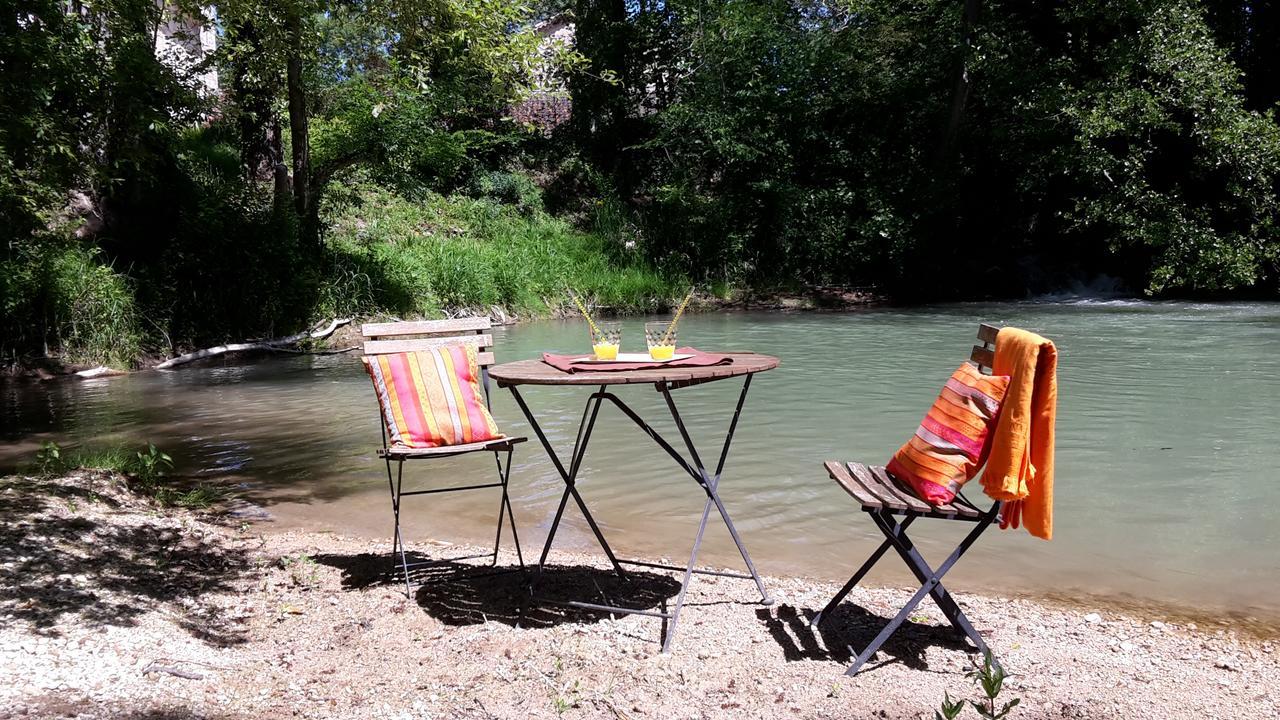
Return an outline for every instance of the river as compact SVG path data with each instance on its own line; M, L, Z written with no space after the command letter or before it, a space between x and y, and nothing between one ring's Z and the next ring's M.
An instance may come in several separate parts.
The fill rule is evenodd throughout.
M1270 623L1280 617L1280 444L1280 303L1199 304L1099 301L951 305L830 314L720 313L687 317L681 324L681 342L707 349L748 349L780 356L783 365L755 380L721 486L726 503L762 573L842 580L880 541L872 525L820 467L824 459L852 459L882 463L912 432L944 381L967 354L979 321L1013 324L1053 337L1061 353L1055 540L1046 543L1021 532L991 530L947 578L952 589L1140 605ZM31 458L40 442L111 444L153 442L174 456L178 474L231 484L272 514L264 528L321 530L385 540L391 523L384 471L373 453L380 440L375 402L368 379L353 356L308 356L88 381L1 384L3 437L0 464L10 468ZM579 483L615 548L632 555L686 557L702 504L698 491L624 417L605 410ZM406 499L409 536L482 542L491 539L497 496L472 493ZM537 553L563 486L536 441L518 447L512 497L527 553ZM586 334L582 323L553 321L496 329L499 361L533 357L543 350L582 351ZM677 391L677 400L700 445L710 448L723 434L739 383L730 381ZM558 445L570 444L586 395L582 389L532 388L525 395ZM494 467L484 456L409 466L439 482L488 481ZM936 558L958 540L959 523L920 522L916 531L925 556ZM671 424L651 387L622 389L630 403L665 429ZM495 390L494 413L504 432L529 432L508 392ZM736 565L728 534L713 524L703 551L708 563ZM566 547L591 548L589 530L571 508L560 539ZM906 586L907 576L891 558L871 581ZM641 319L625 320L624 348L642 349Z

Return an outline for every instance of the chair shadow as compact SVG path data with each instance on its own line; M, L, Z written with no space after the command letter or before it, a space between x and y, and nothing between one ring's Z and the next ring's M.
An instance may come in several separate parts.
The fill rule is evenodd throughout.
M628 570L626 579L618 577L612 570L587 566L545 565L537 584L537 599L530 599L529 587L537 571L535 566L527 566L524 572L516 565L486 565L447 561L425 567L413 568L412 564L433 559L411 551L407 556L414 601L428 614L446 625L459 626L482 624L490 621L527 628L546 628L569 623L590 624L612 616L609 612L567 606L562 603L574 601L613 605L634 610L669 610L669 600L679 592L680 584L674 578L656 573ZM378 586L403 592L403 577L394 571L388 554L360 553L351 555L323 554L314 556L315 561L341 570L343 588L352 590Z
M782 648L787 661L828 660L848 665L852 663L858 653L871 642L891 619L877 615L859 606L845 601L825 616L821 625L816 628L810 625L815 612L806 610L802 612L789 605L782 605L771 611L767 608L757 610L757 616L766 627L773 638ZM964 635L949 625L920 624L908 619L878 650L892 659L864 666L863 673L897 661L914 670L929 670L924 649L939 647L971 653L977 652Z

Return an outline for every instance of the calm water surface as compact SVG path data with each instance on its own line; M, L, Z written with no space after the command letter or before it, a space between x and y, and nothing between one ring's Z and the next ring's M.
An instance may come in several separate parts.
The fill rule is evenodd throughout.
M839 458L883 462L912 432L944 381L966 356L979 320L1016 324L1055 338L1061 353L1055 541L1045 543L1020 532L990 531L947 580L954 587L1061 597L1099 595L1126 601L1206 609L1273 621L1280 616L1280 445L1280 304L1163 304L1097 301L1073 303L972 304L834 314L721 314L686 318L681 341L708 349L750 349L780 356L781 368L756 377L721 489L754 558L764 573L843 579L880 540L872 525L826 476L820 461ZM2 384L0 466L23 462L46 438L65 443L156 443L174 455L181 473L241 485L246 496L268 507L275 528L325 530L382 539L389 533L390 512L383 470L373 453L380 437L372 390L355 357L277 358L245 365L146 373L98 381ZM583 493L617 550L636 555L686 557L703 501L697 490L621 414L605 408L580 479ZM410 534L476 542L490 538L498 499L482 492L406 500ZM540 547L563 486L540 447L533 442L519 447L513 479L514 502L526 547ZM677 401L706 456L722 437L739 384L733 380L676 392ZM543 350L581 351L587 335L580 323L546 322L496 330L499 360L533 357ZM524 393L555 443L571 444L586 389L532 388ZM483 456L429 464L437 481L488 481L493 461ZM662 430L672 428L658 395L648 386L623 389L626 399ZM918 524L925 555L945 553L963 529L946 523ZM494 415L507 433L529 433L508 392L495 390ZM709 563L732 565L736 556L723 528L712 527L703 554ZM572 509L557 544L590 549L590 532ZM642 319L625 322L624 345L642 348ZM878 581L903 585L907 575L886 563Z

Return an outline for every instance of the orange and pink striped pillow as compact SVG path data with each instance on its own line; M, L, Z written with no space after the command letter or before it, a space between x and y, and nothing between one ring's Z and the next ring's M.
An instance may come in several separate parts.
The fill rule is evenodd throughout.
M1010 376L987 376L966 362L950 378L912 438L898 450L885 469L899 480L911 486L919 497L934 505L950 502L963 484L974 477L985 462L989 449L989 439L1010 381Z
M368 356L362 358L376 390L390 443L412 448L421 448L465 444L504 437L499 431L484 403L478 381L480 376L475 346L453 345L424 351Z

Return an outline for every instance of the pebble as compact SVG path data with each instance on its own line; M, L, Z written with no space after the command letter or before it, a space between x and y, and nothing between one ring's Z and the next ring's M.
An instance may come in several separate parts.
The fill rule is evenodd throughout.
M1102 618L1100 614L1095 612L1087 614L1082 618L1086 623L1093 624L1097 624L1102 622Z
M1167 627L1163 622L1156 620L1158 621L1152 621L1149 625L1154 629L1159 630L1163 630Z
M1215 667L1238 673L1241 669L1237 659L1226 656L1220 656L1215 663Z

